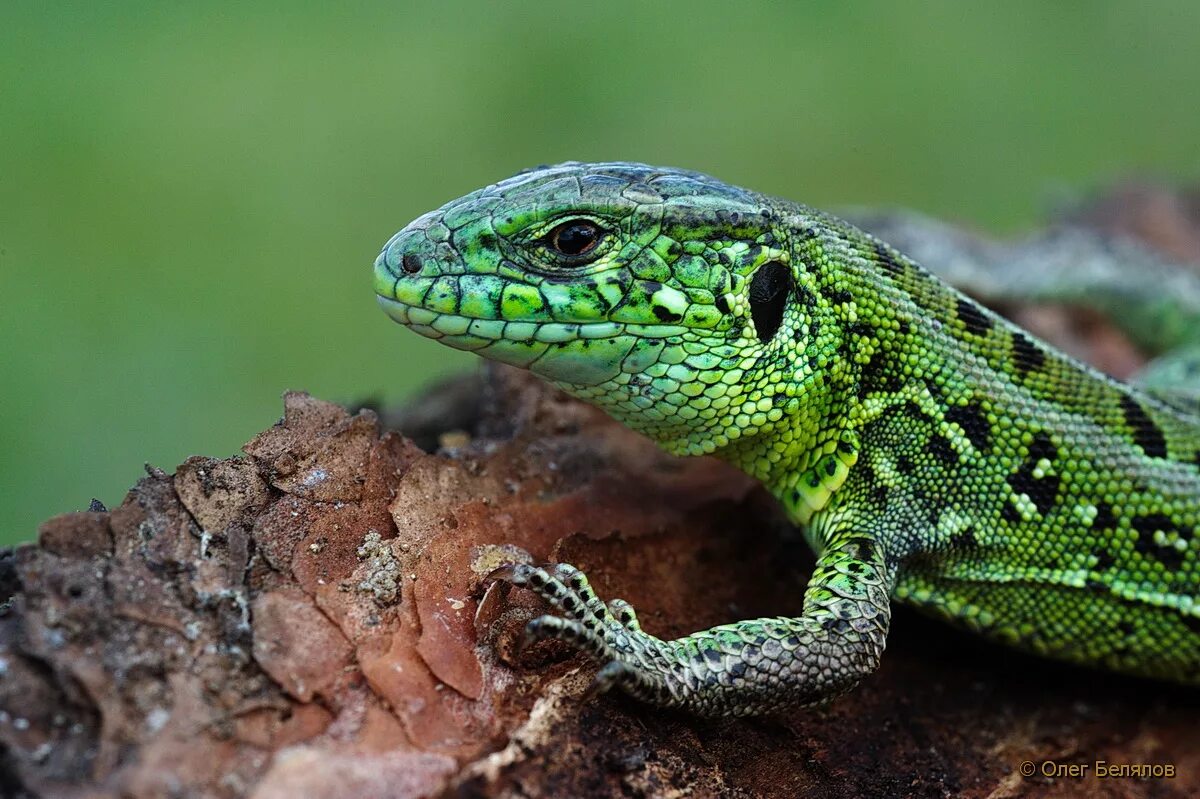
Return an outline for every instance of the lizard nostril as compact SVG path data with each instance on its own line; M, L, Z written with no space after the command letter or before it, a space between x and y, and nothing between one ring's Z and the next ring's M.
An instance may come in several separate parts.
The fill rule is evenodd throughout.
M422 267L421 259L415 254L410 253L403 256L401 265L403 270L407 273L414 274L420 271Z

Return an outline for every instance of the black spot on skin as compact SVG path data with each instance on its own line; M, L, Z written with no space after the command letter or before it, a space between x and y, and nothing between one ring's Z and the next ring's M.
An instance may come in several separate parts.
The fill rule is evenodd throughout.
M1146 514L1148 515L1133 517L1129 522L1138 535L1134 545L1135 550L1146 556L1155 558L1170 570L1177 570L1183 566L1185 554L1170 545L1161 546L1154 541L1154 533L1160 530L1164 533L1179 532L1170 518L1163 514Z
M915 402L909 401L902 406L902 411L904 415L916 422L926 425L933 425L933 419L927 414Z
M827 475L832 476L836 474L837 466L837 462L831 458L826 464L825 469Z
M1093 521L1092 528L1096 530L1112 530L1116 528L1118 522L1112 511L1111 505L1105 502L1096 503L1097 515ZM1096 553L1099 554L1107 555L1107 553Z
M1057 449L1045 431L1039 431L1034 437L1029 447L1029 456L1017 471L1009 476L1007 480L1015 494L1026 494L1043 517L1051 511L1056 503L1061 480L1058 475L1052 474L1035 477L1034 472L1039 461L1044 458L1053 462L1057 455Z
M1010 499L1002 506L1000 514L1002 519L1009 523L1015 524L1023 521L1021 515Z
M781 325L788 296L792 287L792 278L790 268L776 260L764 264L758 269L750 283L749 298L753 323L759 340L764 344L772 338Z
M1122 635L1129 636L1133 634L1135 630L1134 625L1128 621L1124 620L1117 623L1116 628Z
M673 312L663 306L656 304L652 306L652 311L656 317L662 322L666 323L679 321L682 317L681 315Z
M1146 413L1144 409L1137 400L1130 396L1122 394L1120 403L1126 422L1131 429L1134 443L1141 448L1147 457L1166 458L1167 454L1166 442L1162 431Z
M843 362L852 360L852 354L854 343L854 339L848 336L841 340L837 347L837 358Z
M849 303L853 296L847 291L831 285L823 284L819 286L819 293L832 303L840 305Z
M1022 377L1033 371L1041 368L1045 362L1045 353L1027 337L1018 332L1014 332L1012 338L1012 354L1013 364Z
M746 663L739 661L730 664L729 673L735 677L740 677L744 675L746 668Z
M1085 587L1089 590L1096 593L1108 593L1108 587L1104 582L1090 578L1085 581Z
M935 459L938 462L948 469L953 469L959 465L959 457L957 452L953 448L948 439L941 435L936 433L931 435L927 445L927 450Z
M874 247L877 264L885 270L890 273L898 276L904 272L904 266L897 261L892 253L881 243L876 243Z
M602 305L605 314L609 313L613 308L612 304L604 294L596 290L594 296L595 300ZM589 288L594 290L598 289L599 285L597 281L593 279L586 281L585 285Z
M1056 460L1058 456L1058 451L1049 435L1044 431L1039 431L1033 437L1029 446L1029 460L1032 465L1036 465L1037 462L1044 458L1052 462Z
M1200 634L1200 616L1190 615L1183 615L1181 618L1185 627L1193 633Z
M810 290L804 286L797 286L795 289L795 295L798 302L804 306L806 311L812 311L816 304L816 299Z
M846 330L849 336L874 339L874 332L870 325L863 322L854 322L846 325Z
M950 406L945 413L946 420L954 423L961 427L973 447L981 453L986 454L991 450L991 427L986 417L984 410L978 401L972 401L962 406Z
M860 480L866 494L870 496L875 505L881 508L886 507L888 495L888 489L886 485L879 482L877 474L873 466L868 462L859 464L854 471L856 478Z
M1116 561L1114 556L1108 550L1100 550L1094 553L1097 561L1093 569L1098 572L1106 571L1114 565Z
M857 548L857 559L866 562L874 561L876 548L875 542L870 538L863 536L857 536L848 540L846 544L851 544Z
M952 548L959 549L966 549L976 547L978 543L973 526L965 529L956 533L950 538L949 543Z
M991 330L993 323L981 310L978 306L964 298L959 298L956 310L957 316L964 326L967 332L977 336L983 336Z
M898 332L902 335L908 335L911 331L911 324L907 321L900 321L898 327Z
M926 517L930 526L937 526L940 522L942 512L946 510L945 502L939 497L931 497L928 493L923 490L917 490L916 496L926 508Z
M885 351L881 348L875 350L868 361L862 368L860 379L858 396L862 398L872 393L879 392L895 393L899 391L902 386L899 373L887 363L887 357Z
M845 361L851 360L851 352L853 339L848 336L842 339L837 346L836 353L838 360Z
M722 315L726 315L730 313L730 309L725 294L720 294L715 297L714 304L715 306Z
M897 471L898 471L903 475L911 475L913 471L913 464L911 460L907 455L902 454L897 457L896 464Z

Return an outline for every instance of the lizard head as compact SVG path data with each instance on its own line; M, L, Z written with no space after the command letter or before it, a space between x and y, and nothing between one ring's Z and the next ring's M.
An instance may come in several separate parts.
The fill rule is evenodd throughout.
M777 202L696 173L627 163L566 164L527 171L453 201L413 221L386 244L375 263L375 287L381 307L396 321L450 346L530 370L650 436L672 452L697 454L717 451L736 439L766 431L798 408L809 368L802 341L809 331L804 304L795 300L787 237Z

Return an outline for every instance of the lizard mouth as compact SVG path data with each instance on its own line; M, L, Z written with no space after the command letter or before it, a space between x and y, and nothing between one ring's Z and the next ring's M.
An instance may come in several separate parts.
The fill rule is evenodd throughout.
M589 322L525 321L511 321L479 318L433 311L419 306L410 305L383 295L377 295L378 303L392 319L427 337L438 339L452 346L457 346L453 340L479 339L482 347L487 342L502 340L535 344L563 344L577 340L600 340L632 335L644 338L666 338L684 334L688 328L680 325L657 324L651 325L611 322L602 320ZM479 349L462 345L461 349Z
M515 321L477 318L435 311L402 302L379 293L376 298L384 311L395 321L422 335L454 348L477 353L488 358L524 368L554 381L577 386L596 385L612 379L620 373L638 370L647 356L651 357L667 343L686 333L688 328L678 325L646 325L602 321L575 323L548 321Z
M473 351L482 349L498 341L533 344L539 341L537 334L540 329L549 325L542 323L515 322L470 317L452 313L436 312L420 306L410 305L383 295L377 295L377 300L385 312L395 321L426 337L437 340L455 348ZM559 341L569 340L568 331L562 330L563 337Z

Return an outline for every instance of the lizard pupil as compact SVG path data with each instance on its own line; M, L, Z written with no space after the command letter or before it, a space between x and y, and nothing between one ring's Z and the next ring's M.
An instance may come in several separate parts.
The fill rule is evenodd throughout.
M551 232L550 239L551 244L558 253L568 256L579 256L587 253L594 249L600 238L600 230L595 224L585 221L571 221L558 226Z
M772 339L781 325L786 307L787 298L793 284L790 268L776 260L764 264L758 269L749 286L749 296L752 320L760 342L765 344Z

